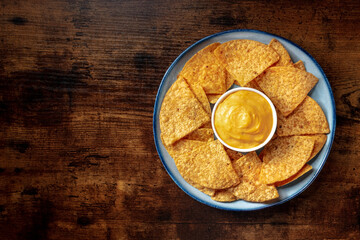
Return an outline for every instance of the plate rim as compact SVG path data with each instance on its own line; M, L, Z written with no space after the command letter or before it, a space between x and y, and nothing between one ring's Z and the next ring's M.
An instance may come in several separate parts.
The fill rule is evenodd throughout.
M155 145L157 152L164 167L168 174L176 184L179 188L192 198L208 206L223 210L232 211L253 211L263 209L274 206L282 204L291 200L299 195L309 187L317 177L321 171L326 162L331 151L332 146L334 139L336 127L336 110L335 101L331 86L323 70L316 60L305 50L300 46L293 42L283 37L274 34L259 30L251 29L234 29L230 30L216 33L205 37L199 40L191 45L187 48L174 60L165 73L162 79L157 92L154 105L153 120L153 132ZM329 146L325 153L323 162L319 166L318 170L310 180L301 188L297 192L290 196L280 201L278 201L252 208L241 209L237 208L229 207L225 207L206 202L196 196L189 193L175 178L171 173L161 153L158 141L158 137L156 131L156 110L159 104L159 96L161 91L163 87L164 81L168 76L174 67L183 56L193 48L198 45L207 40L225 34L233 33L236 32L249 32L262 34L271 36L282 40L294 46L300 50L308 56L315 64L324 79L330 94L332 110L334 116L332 121L333 125L333 129L331 129Z

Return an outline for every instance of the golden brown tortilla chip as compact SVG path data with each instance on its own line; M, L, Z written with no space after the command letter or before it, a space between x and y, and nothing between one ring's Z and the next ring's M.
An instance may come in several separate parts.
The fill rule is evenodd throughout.
M260 172L261 172L262 163L255 152L250 152L241 158L233 162L234 168L240 179L240 183L230 189L237 198L253 202L262 202L272 200L278 197L278 193L276 189L273 185L269 185L263 184L258 181Z
M189 84L190 88L199 102L202 104L204 110L209 114L211 114L211 110L209 102L207 97L203 89L200 85L196 83L191 83L193 84Z
M263 75L259 75L259 76L245 85L243 86L245 87L252 88L257 90L261 92L263 92L259 85L258 84L256 80L258 78L262 76Z
M292 65L294 66L294 67L304 71L306 71L306 69L304 63L300 60Z
M315 76L310 73L303 71L291 66L292 67L272 67L265 71L261 78L257 79L257 82L266 95L270 98L275 106L284 116L288 116L305 98L310 90L314 87L318 80Z
M207 143L201 141L182 139L171 145L166 147L166 148L170 155L174 160L178 158L181 158L182 155L194 150L198 147L203 145ZM188 183L202 192L210 196L212 196L216 193L214 189L207 188L196 183L191 180L191 179L184 177L184 180L188 182Z
M217 47L214 52L216 56L229 72L236 80L242 87L260 74L266 69L272 65L279 60L279 55L270 47L262 43L256 41L250 40L233 40L224 43Z
M213 53L214 49L216 49L221 43L214 43L201 50L197 53L186 63L184 67L180 73L180 75L186 78L189 83L196 83L200 85L204 90L206 94L223 94L226 90L226 83L227 81L231 82L231 79L228 80L231 76L217 59Z
M232 166L231 162L224 149L222 144L218 141L212 141L210 142L205 142L205 144L200 146L193 150L184 154L179 157L175 158L175 163L181 175L186 179L186 178L190 179L194 182L199 184L202 186L213 189L225 189L237 184L240 181Z
M221 94L208 94L207 97L209 102L213 104L215 104L218 99L223 95ZM232 77L232 75L228 73L229 74L227 78L226 79L226 91L225 89L224 93L233 85L236 80Z
M223 189L225 190L216 190L216 191L213 197L212 195L212 200L214 200L220 202L231 202L236 200L236 196L230 191L227 189Z
M277 182L274 184L276 187L280 187L285 185L289 183L294 181L305 174L305 173L309 172L312 168L312 166L308 164L306 164L300 169L301 170L289 178L279 182Z
M274 185L258 184L255 190L243 199L250 202L264 202L273 200L279 197L278 191Z
M212 128L211 122L208 122L206 123L199 128Z
M188 182L191 185L196 188L200 191L211 197L213 197L215 194L216 190L214 189L204 187L194 182L189 179L185 178L187 179L184 178L184 180Z
M210 120L209 114L205 112L200 102L196 99L195 95L191 91L189 86L184 79L180 77L170 88L166 94L162 103L159 119L160 121L161 136L164 141L164 145L169 145L173 143L187 135L195 130Z
M324 134L319 134L317 135L313 135L311 136L315 141L313 150L309 159L309 161L315 157L320 151L323 147L327 139L327 136Z
M283 45L276 39L272 39L270 43L269 42L269 46L273 48L277 53L280 57L279 61L274 64L274 66L290 66L292 65L292 61L289 54Z
M238 159L233 162L233 166L237 174L242 177L242 180L247 180L251 181L253 180L257 180L258 177L260 173L262 165L262 161L257 156L256 152L250 152L245 155L239 159Z
M325 115L318 103L310 97L306 96L305 100L288 116L286 117L279 115L278 116L277 136L284 136L299 135L312 134L329 133L329 128L327 120Z
M214 139L214 133L212 129L210 128L199 128L185 137L183 138L186 139L190 140L207 141L213 141Z
M234 161L244 156L242 153L232 150L226 147L224 147L226 152L227 152L228 155L232 162L233 161Z
M168 152L173 159L181 157L181 155L192 151L197 148L206 144L207 143L203 141L191 140L186 139L182 139L169 146L166 146L166 148Z
M225 83L226 87L226 91L233 85L236 80L235 79L229 72L226 73L228 73Z
M207 94L208 101L213 104L215 104L219 98L220 98L222 94L209 94L208 96Z
M263 164L260 175L260 182L267 184L271 184L277 182L282 181L290 177L298 172L305 164L308 160L310 156L314 146L314 140L312 137L304 136L294 136L290 137L279 137L272 141L267 145L265 147L263 151Z

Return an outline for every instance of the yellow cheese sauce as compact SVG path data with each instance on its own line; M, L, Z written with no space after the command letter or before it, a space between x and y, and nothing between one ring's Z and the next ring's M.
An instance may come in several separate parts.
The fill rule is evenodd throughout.
M241 90L231 94L217 106L214 118L214 124L219 137L227 144L233 147L243 149L249 149L258 146L266 140L270 133L272 128L273 122L272 110L270 105L264 97L254 92L245 90Z

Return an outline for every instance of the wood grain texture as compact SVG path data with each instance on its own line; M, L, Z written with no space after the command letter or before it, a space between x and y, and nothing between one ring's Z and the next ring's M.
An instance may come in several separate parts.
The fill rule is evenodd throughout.
M358 1L271 1L124 1L99 0L74 1L0 1L0 235L0 239L243 239L360 239L360 69L358 65L360 58L360 5ZM179 189L166 172L159 159L153 142L152 119L154 101L162 76L173 60L191 44L208 35L227 30L240 28L258 29L282 36L300 45L315 57L327 75L335 96L337 111L337 129L332 151L319 177L306 191L296 198L282 205L254 212L230 212L213 209L192 199Z

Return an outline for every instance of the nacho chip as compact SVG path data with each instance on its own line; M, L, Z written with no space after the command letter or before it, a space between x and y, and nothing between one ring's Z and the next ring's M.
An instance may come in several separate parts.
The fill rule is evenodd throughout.
M208 101L213 104L215 104L219 98L220 98L222 94L209 94L208 96L207 94Z
M320 151L323 147L327 139L327 136L324 134L317 134L319 135L315 135L311 136L315 141L313 150L309 159L309 161L315 157Z
M276 187L280 187L285 185L289 183L294 181L305 174L305 173L309 172L312 168L312 166L308 164L306 164L302 167L304 168L301 168L299 172L298 172L294 175L289 178L279 182L277 182L274 184Z
M179 158L184 154L192 151L197 148L206 144L207 143L203 141L189 140L185 139L181 139L172 145L166 146L166 148L168 152L173 159Z
M210 128L200 128L196 130L188 135L189 136L184 137L184 139L192 140L205 141L213 141L214 139L214 133L212 129Z
M191 140L182 139L171 145L166 147L166 148L170 155L174 160L178 158L181 158L182 155L187 153L188 152L192 151L198 147L204 145L205 143L206 142ZM184 180L188 182L188 183L202 192L210 196L212 196L216 193L214 189L207 188L196 183L191 180L191 179L184 177Z
M256 187L256 182L260 173L262 164L261 160L257 157L256 152L251 152L236 160L233 162L233 166L240 179L240 183L232 188L231 190L235 196L239 199L244 199L248 197L252 193L256 190L257 186Z
M230 191L227 189L223 190L216 190L216 191L213 197L212 195L212 200L218 201L221 202L231 202L236 200L236 196Z
M236 81L234 77L226 70L228 74L225 82L225 86L226 90L225 91L229 89L234 83ZM222 64L220 61L218 62L221 64ZM225 69L225 66L224 67Z
M257 82L266 95L270 98L275 106L280 111L282 115L287 116L304 100L310 90L314 87L318 80L315 76L310 73L300 70L294 67L272 67L267 70L261 78L257 79Z
M260 182L267 184L271 184L277 182L282 181L290 177L298 172L305 164L308 160L310 156L314 146L314 140L312 137L304 136L294 136L290 137L279 137L272 141L267 145L265 147L263 151L263 164L260 175Z
M301 70L306 71L306 69L304 63L300 60L292 65L294 66L294 67Z
M263 162L263 156L265 152L263 151L261 151L258 156ZM276 133L275 132L271 140L270 141L270 142L277 138L278 137Z
M280 57L279 61L274 64L274 66L290 66L292 65L292 61L289 54L283 45L276 39L272 39L270 43L269 42L269 46L273 48L277 53Z
M211 122L208 122L206 123L199 128L212 128Z
M251 181L244 180L240 180L241 182L237 185L231 188L230 187L230 191L238 198L236 199L247 199L249 195L255 191L257 187L255 182Z
M209 102L205 93L203 89L199 84L195 83L188 83L190 87L190 88L199 102L202 104L204 110L209 114L211 114L211 110Z
M233 166L237 174L242 177L242 180L255 181L256 181L260 173L262 165L262 162L258 157L255 151L248 153L239 159L238 159L233 162Z
M274 185L258 184L257 187L254 192L253 192L244 198L243 199L250 202L264 202L273 200L279 197L278 191Z
M250 82L244 85L244 87L252 88L257 90L261 92L263 92L259 85L258 84L256 80L258 78L262 76L263 75L259 75L259 76Z
M200 191L207 195L210 195L208 196L213 197L215 194L216 190L214 189L204 187L199 184L196 183L190 180L191 179L184 178L185 182L186 181L191 185L196 188Z
M213 52L221 43L214 43L201 50L197 53L186 63L184 67L180 73L180 75L187 79L188 83L196 83L200 85L204 90L208 94L223 94L226 90L226 82L231 80L226 78L231 78L230 74L226 70L217 59L213 53Z
M192 132L210 120L209 114L205 112L205 111L199 101L196 99L189 86L184 79L180 77L170 88L166 94L161 107L159 119L160 123L161 135L165 145L169 145L173 143Z
M208 94L207 97L209 102L213 104L215 104L217 100L221 97L222 94ZM229 77L226 78L226 89L224 93L233 85L236 80L232 77L233 76L229 74Z
M240 178L240 183L236 186L232 187L231 190L238 199L242 199L247 201L256 202L262 202L271 200L276 198L279 196L277 190L273 185L269 185L263 184L258 181L261 170L262 164L261 160L257 156L256 152L252 152L233 162L234 168Z
M233 40L222 44L215 49L214 53L220 61L237 81L242 87L260 74L266 69L272 65L279 60L279 55L270 47L262 43L256 41L250 40Z
M234 161L244 156L244 155L239 152L232 150L224 146L225 150L227 153L231 161Z
M301 135L310 134L329 133L329 126L325 115L318 103L310 97L306 96L305 100L301 103L295 111L287 117L285 117L278 115L277 135L282 136Z
M232 166L231 162L224 149L222 145L219 141L213 141L211 142L207 142L191 151L181 155L180 157L174 159L177 167L180 173L184 178L184 179L189 178L194 182L199 184L205 187L213 189L225 189L237 184L240 181Z

